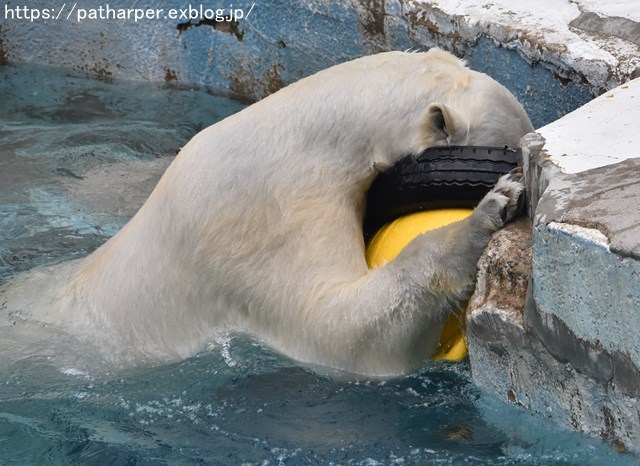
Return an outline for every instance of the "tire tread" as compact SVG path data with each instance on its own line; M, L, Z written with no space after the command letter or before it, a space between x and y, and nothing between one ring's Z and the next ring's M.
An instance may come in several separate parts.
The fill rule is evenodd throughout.
M393 167L378 175L368 192L364 224L365 239L369 239L378 229L388 222L403 215L423 210L442 208L473 208L493 186L501 176L516 167L518 163L518 154L516 150L506 147L452 146L431 148L420 154L407 156L396 163Z

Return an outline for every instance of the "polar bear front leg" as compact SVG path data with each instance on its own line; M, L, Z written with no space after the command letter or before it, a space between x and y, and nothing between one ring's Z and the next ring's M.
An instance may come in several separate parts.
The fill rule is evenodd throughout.
M331 311L324 315L329 320L318 324L321 330L318 335L334 356L331 364L356 372L373 375L397 375L415 370L435 353L444 322L449 314L452 302L467 298L475 283L476 265L492 234L503 226L517 214L520 197L524 188L521 169L516 169L501 178L468 218L439 229L430 231L416 238L392 261L380 268L371 271L359 281L343 287L328 304ZM331 337L324 339L324 332L331 333Z
M476 272L476 265L492 234L501 228L519 212L521 196L524 189L522 169L517 168L501 177L492 190L486 194L474 211L468 218L445 227L428 232L415 238L398 256L394 262L411 277L419 278L421 284L435 296L456 300L466 298L474 285Z

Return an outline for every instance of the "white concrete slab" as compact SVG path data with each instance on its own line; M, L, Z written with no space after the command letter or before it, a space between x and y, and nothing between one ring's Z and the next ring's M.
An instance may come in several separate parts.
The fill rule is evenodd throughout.
M575 173L616 163L627 159L640 157L639 135L640 129L640 78L629 82L606 93L560 119L537 130L546 140L544 148L553 161L566 173Z
M507 47L522 43L521 50L531 60L546 60L552 63L561 63L583 75L594 90L610 89L620 82L612 78L612 73L618 75L630 75L640 67L640 36L636 23L640 23L640 0L537 0L415 0L408 3L412 8L435 9L462 20L480 33L493 38Z
M574 3L576 3L581 11L593 12L601 16L620 17L632 20L633 21L640 22L640 3L636 0L608 0L604 1L600 0L580 0ZM548 2L550 5L556 2Z

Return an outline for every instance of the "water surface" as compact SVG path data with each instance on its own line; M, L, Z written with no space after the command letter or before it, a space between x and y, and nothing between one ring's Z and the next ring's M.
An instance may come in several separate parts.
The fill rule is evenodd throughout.
M616 454L608 445L558 428L480 393L471 382L468 364L428 364L418 373L395 380L355 380L342 374L321 373L299 364L242 335L220 334L199 354L178 364L117 372L56 366L34 348L31 356L15 360L0 357L0 464L108 464L113 465L226 464L335 464L596 465L636 464L630 456ZM0 76L0 283L29 268L85 256L113 235L139 207L177 151L198 130L242 108L239 104L210 95L203 88L175 88L145 83L106 83L93 81L78 73L42 67L1 67Z

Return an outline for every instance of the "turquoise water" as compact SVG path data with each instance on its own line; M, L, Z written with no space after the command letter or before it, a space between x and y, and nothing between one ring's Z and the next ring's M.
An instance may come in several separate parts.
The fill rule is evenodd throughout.
M566 432L479 392L471 382L468 364L428 364L418 373L395 380L356 380L337 374L317 373L241 335L221 334L197 355L175 365L117 372L83 371L73 368L58 368L48 363L46 357L31 357L15 361L0 356L0 464L105 464L114 465L219 464L286 465L309 464L397 465L430 464L499 465L596 465L637 464L631 456L617 454L603 442ZM172 87L138 83L105 83L92 81L77 73L38 67L0 67L0 282L30 268L83 256L104 242L133 215L177 150L198 130L242 108L239 104L210 95L205 89Z

